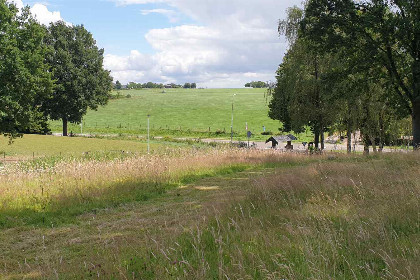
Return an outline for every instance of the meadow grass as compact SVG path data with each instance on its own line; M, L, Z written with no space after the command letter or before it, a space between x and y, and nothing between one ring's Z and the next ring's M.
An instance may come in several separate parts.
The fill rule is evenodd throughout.
M126 259L126 275L151 279L170 279L174 278L191 279L417 279L420 274L419 262L420 258L420 186L419 173L420 157L416 155L393 155L369 160L352 159L348 162L323 162L293 169L280 170L271 175L256 180L243 201L237 203L230 209L212 219L204 226L190 230L169 242L165 239L150 250L141 249Z
M368 156L329 154L322 156L311 156L258 151L216 150L153 156L106 161L68 162L49 171L14 172L2 177L0 192L16 202L8 204L2 201L3 208L0 217L11 210L26 209L19 205L19 198L26 199L31 207L39 206L38 220L27 221L17 212L12 213L8 222L0 232L0 278L11 279L29 278L88 279L290 279L416 279L420 273L418 268L420 236L419 204L420 188L420 157L416 154L393 154ZM30 199L34 196L41 198L39 186L48 186L50 203L44 208Z
M24 156L28 157L51 156L57 156L61 155L65 156L74 155L82 155L91 152L98 152L125 151L143 153L147 151L147 144L142 141L132 141L116 139L103 139L79 137L60 137L45 135L25 135L21 138L14 139L13 143L9 144L8 138L2 137L0 139L0 152L5 152L7 156ZM154 142L151 148L156 148L157 146Z
M169 189L195 180L204 177L241 171L248 167L266 162L278 162L272 153L263 153L258 151L220 150L216 149L210 152L198 150L177 150L165 155L150 155L116 158L109 160L86 159L74 158L70 161L58 161L53 164L28 164L24 162L14 165L7 166L0 177L0 227L6 228L11 226L33 224L48 225L67 222L76 216L91 210L117 206L132 201L145 201L162 194Z
M62 137L47 135L41 135L27 134L21 138L17 138L10 144L8 138L0 137L0 161L4 159L29 159L47 157L62 158L67 159L72 157L97 158L103 158L108 159L114 156L119 158L119 154L134 154L138 155L147 153L147 140L144 138L125 136L95 137ZM162 139L151 139L150 146L150 152L154 154L160 154L172 149L184 148L189 149L196 147L204 148L209 146L195 141L182 141L166 137Z
M128 95L132 97L110 100L109 104L104 107L100 107L97 111L89 111L84 118L83 133L105 133L146 134L147 122L147 115L150 114L150 126L152 135L161 136L172 136L213 137L221 137L228 138L230 134L232 102L232 95L237 94L234 98L234 126L235 136L245 140L246 134L245 126L247 121L249 130L261 139L265 138L260 135L265 125L267 131L278 133L279 121L271 120L268 116L268 104L265 95L266 89L165 89L163 94L161 89L143 89L141 90L126 90L120 91L120 95ZM52 129L61 133L61 122L52 122ZM76 133L80 133L80 126L70 124L69 129Z

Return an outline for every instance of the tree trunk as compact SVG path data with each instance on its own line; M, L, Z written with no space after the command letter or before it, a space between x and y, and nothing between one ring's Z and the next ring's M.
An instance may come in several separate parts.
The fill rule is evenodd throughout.
M63 123L63 136L68 136L68 123L67 119L64 118L62 119Z
M362 136L364 146L364 150L363 154L365 155L369 155L369 141L367 136L365 135Z
M321 140L321 150L324 150L325 148L325 146L324 139L325 141L324 137L325 137L323 129L321 129L320 135L321 133L320 140L321 138L320 142Z
M315 148L318 149L319 149L319 135L320 137L319 132L319 131L316 127L315 129L315 133L314 131L315 137L314 141L315 143Z
M352 135L350 127L350 125L348 125L347 128L347 152L349 155L352 151Z
M364 141L364 150L363 154L365 155L369 155L369 143L366 141Z
M420 150L420 96L417 101L413 103L412 121L413 141L413 146L415 150Z
M379 150L378 150L381 154L383 152L384 144L382 138L382 136L379 140Z
M379 151L381 154L383 150L385 137L384 136L384 121L382 111L379 117L379 135Z
M373 149L373 152L376 153L377 153L376 142L376 140L374 136L371 136L370 138Z

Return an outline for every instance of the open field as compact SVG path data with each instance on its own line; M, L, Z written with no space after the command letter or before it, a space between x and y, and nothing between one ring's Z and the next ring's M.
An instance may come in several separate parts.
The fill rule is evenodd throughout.
M420 198L420 158L418 154L392 154L369 157L337 155L311 156L255 151L215 150L210 152L200 151L168 155L159 155L104 161L78 161L63 163L48 170L11 170L1 177L0 278L11 279L31 278L92 279L222 279L416 279L419 274L420 242L419 204Z
M249 129L257 136L263 131L263 125L269 131L278 133L279 122L272 120L268 117L268 110L267 101L264 95L266 89L166 89L164 94L162 89L145 89L141 90L126 90L120 91L120 95L128 95L132 97L111 100L107 106L99 108L98 111L91 111L84 117L83 133L109 133L146 134L147 122L147 115L150 114L150 124L152 135L163 136L167 135L172 136L177 135L199 137L230 137L232 95L237 94L234 98L234 130L237 137L244 139L246 135L245 125L247 121ZM61 133L61 122L52 122L52 129ZM70 125L69 131L80 133L80 126Z
M63 137L39 135L25 135L21 138L16 138L10 146L9 139L4 137L0 137L0 162L4 159L28 159L44 157L77 157L93 155L101 156L109 155L113 153L117 154L123 152L127 154L145 154L147 151L147 142L145 138L129 137L117 137L99 138L77 137ZM152 153L164 153L169 149L185 148L187 150L192 148L191 143L182 141L176 141L172 139L160 139L158 140L151 140L150 148ZM193 143L200 147L200 143Z

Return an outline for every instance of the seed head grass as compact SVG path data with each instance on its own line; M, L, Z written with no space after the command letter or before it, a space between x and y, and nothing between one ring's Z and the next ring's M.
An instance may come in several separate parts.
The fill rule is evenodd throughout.
M341 158L334 162L324 161L289 169L279 169L273 174L256 179L246 193L246 199L233 205L230 209L210 220L207 225L184 233L171 243L162 243L155 249L131 257L131 262L127 267L127 275L142 277L169 279L173 278L192 279L400 279L418 279L420 254L420 158L418 154L377 156L372 158ZM154 265L142 267L147 253L152 255L147 262Z
M67 161L59 161L41 168L37 165L28 166L24 164L8 165L0 179L0 227L7 227L18 224L56 224L93 209L118 206L122 203L132 201L145 201L162 194L168 189L191 182L199 178L221 174L226 174L246 169L250 166L284 161L287 157L279 157L270 152L216 149L210 152L197 150L176 150L165 155L146 155L108 160L85 159L73 158Z

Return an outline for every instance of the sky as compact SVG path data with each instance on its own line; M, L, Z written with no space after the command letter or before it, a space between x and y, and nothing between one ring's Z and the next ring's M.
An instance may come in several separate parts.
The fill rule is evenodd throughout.
M48 0L44 1L22 0L8 0L20 7L29 5L33 14L43 25L61 20L73 25L83 24L93 35L99 47L105 49L104 67L110 71L115 81L119 80L123 84L133 81L144 83L149 81L161 83L174 83L181 84L196 82L198 87L219 88L238 88L251 81L274 81L275 73L288 47L286 40L277 33L278 20L285 18L287 8L295 5L301 6L301 0Z

